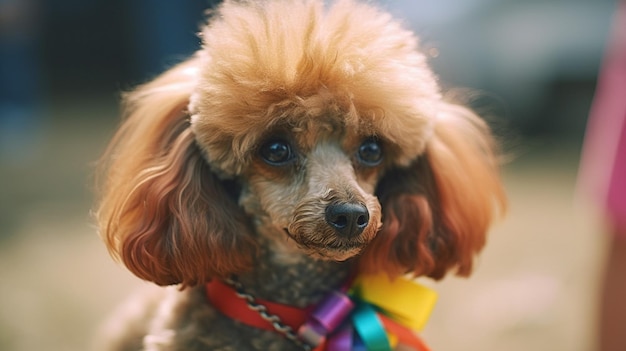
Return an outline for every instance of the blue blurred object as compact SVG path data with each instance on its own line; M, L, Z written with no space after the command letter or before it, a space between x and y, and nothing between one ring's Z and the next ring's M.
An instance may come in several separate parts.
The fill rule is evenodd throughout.
M134 58L134 69L140 76L144 80L162 72L165 68L181 61L200 48L200 40L197 35L204 20L205 11L221 1L215 0L172 1L168 0L134 0L127 3L130 12L133 29L132 53Z
M9 0L0 2L0 159L16 162L21 162L33 156L37 148L39 121L41 117L40 96L40 70L38 58L38 27L36 19L37 13L37 3L33 1L21 0Z

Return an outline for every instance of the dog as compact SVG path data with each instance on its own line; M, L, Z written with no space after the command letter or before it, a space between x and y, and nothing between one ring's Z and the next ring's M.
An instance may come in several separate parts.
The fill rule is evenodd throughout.
M211 281L236 290L237 296L251 306L260 301L302 308L315 305L328 293L344 285L355 274L383 274L393 279L403 276L441 279L449 272L468 277L476 254L483 248L490 225L503 213L507 202L499 174L498 146L487 124L470 109L447 100L413 33L380 8L353 0L340 0L328 5L322 0L227 0L212 12L201 33L202 46L193 56L125 96L124 119L105 154L96 214L100 233L111 254L139 278L166 287L132 301L114 320L118 334L107 337L107 350L304 350L315 347L281 329L280 317L268 316L277 331L259 328L234 319L221 309L226 303L206 295Z

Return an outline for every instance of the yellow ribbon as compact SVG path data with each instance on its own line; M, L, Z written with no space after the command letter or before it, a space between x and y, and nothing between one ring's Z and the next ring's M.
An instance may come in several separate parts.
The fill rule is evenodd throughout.
M419 331L423 329L433 309L437 299L437 295L435 291L412 280L402 277L391 280L387 275L382 274L380 275L362 275L358 276L353 287L353 294L382 310L383 313L405 326L415 331Z

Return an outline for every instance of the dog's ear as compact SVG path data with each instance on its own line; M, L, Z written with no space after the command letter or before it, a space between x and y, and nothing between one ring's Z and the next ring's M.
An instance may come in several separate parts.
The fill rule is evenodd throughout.
M185 111L195 83L195 58L177 66L126 96L126 118L111 143L103 160L104 177L100 182L100 199L97 218L102 236L113 256L119 259L138 277L162 285L181 284L185 286L203 283L214 276L224 276L246 269L254 250L245 215L222 183L211 171L196 143Z
M505 194L500 179L495 145L488 126L469 110L461 106L442 103L435 124L433 135L427 144L425 152L409 166L390 170L378 184L377 194L383 210L383 227L363 254L360 260L361 268L367 272L383 271L391 276L410 274L440 279L450 270L455 270L458 275L465 276L471 274L474 256L485 244L486 234L495 216L503 213L506 206Z

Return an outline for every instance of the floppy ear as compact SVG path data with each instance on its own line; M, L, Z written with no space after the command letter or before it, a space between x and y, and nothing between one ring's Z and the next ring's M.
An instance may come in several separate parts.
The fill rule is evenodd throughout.
M484 247L487 230L495 216L503 213L506 203L504 191L500 180L494 142L487 125L470 111L461 106L442 103L434 129L434 134L427 143L425 152L408 167L391 169L378 184L377 194L383 210L383 226L360 260L361 268L368 272L383 271L393 277L408 273L418 276L428 276L439 280L450 270L456 270L457 275L466 276L472 272L473 257Z
M115 136L104 157L104 177L101 182L101 197L97 214L101 235L113 256L120 259L135 275L163 286L181 283L185 286L204 283L214 276L224 276L246 269L255 249L248 234L249 229L244 214L222 183L211 171L196 143L190 128L186 110L190 95L195 86L197 58L177 66L126 96L126 118Z

